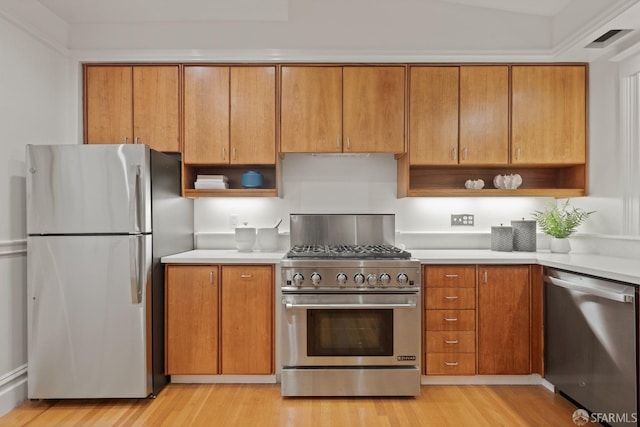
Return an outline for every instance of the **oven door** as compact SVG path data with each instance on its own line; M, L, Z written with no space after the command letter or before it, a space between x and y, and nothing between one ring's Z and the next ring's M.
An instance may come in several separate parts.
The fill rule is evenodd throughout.
M359 366L419 366L421 335L420 297L417 293L395 294L334 293L332 294L284 294L282 300L283 309L282 322L282 367Z

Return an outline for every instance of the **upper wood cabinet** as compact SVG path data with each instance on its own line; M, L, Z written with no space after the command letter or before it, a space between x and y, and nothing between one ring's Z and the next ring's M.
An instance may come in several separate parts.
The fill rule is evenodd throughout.
M509 157L509 109L509 72L507 64L498 66L421 66L411 67L409 112L410 144L410 165L447 165L466 164L470 165L507 164Z
M479 65L463 65L422 65L410 66L409 99L409 155L398 160L398 196L535 196L574 197L587 195L586 130L587 64ZM520 174L523 182L518 189L498 189L493 186L495 175ZM465 189L465 182L470 179L482 179L485 184L482 190Z
M342 152L342 67L296 66L283 66L281 70L281 137L280 148L281 152Z
M416 165L445 164L458 164L458 127L459 93L459 67L428 67L411 67L410 76L409 111L409 151L410 163Z
M84 70L84 113L85 144L102 144L143 143L159 151L172 152L180 152L179 123L179 67L175 65L141 65L131 66L85 65Z
M507 164L509 160L509 68L505 65L495 66L460 66L460 104L459 119L460 125L459 158L460 164L486 165L491 164Z
M357 153L403 153L405 149L404 135L405 119L405 66L281 66L281 152L334 152Z
M586 159L586 66L580 65L513 65L512 70L512 164L584 164Z
M184 160L185 164L202 165L228 164L249 165L275 164L276 146L276 66L197 66L185 65L184 70L184 133L185 137Z

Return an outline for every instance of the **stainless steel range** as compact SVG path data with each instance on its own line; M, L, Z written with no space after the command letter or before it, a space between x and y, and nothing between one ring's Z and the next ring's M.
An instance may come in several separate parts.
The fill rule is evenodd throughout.
M420 283L420 261L411 258L410 253L394 246L395 234L395 215L291 215L291 249L281 263L282 319L282 368L281 379L283 396L414 396L420 394L421 312Z

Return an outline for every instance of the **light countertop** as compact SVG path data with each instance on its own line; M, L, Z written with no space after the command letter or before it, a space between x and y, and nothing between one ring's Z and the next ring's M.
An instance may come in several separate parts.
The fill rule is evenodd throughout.
M406 249L412 254L413 258L419 259L423 264L538 264L640 285L640 261L628 258L610 257L602 255L577 253L561 254L553 254L547 251L529 252L501 252L488 250L460 249L448 249L444 250L434 249L425 250L417 249ZM232 264L248 263L253 264L278 264L287 251L264 252L259 251L247 252L240 252L234 249L223 250L219 249L199 249L162 257L162 263L181 264L227 263Z

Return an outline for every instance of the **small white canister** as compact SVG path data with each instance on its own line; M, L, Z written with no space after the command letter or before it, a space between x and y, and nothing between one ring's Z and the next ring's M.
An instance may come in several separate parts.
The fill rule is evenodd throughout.
M504 226L491 226L491 250L496 251L507 251L509 252L513 250L513 228L510 226Z

